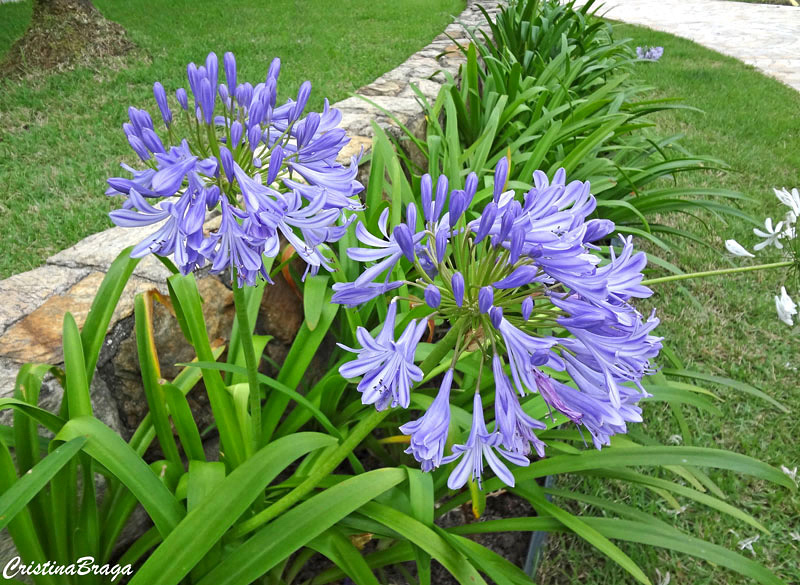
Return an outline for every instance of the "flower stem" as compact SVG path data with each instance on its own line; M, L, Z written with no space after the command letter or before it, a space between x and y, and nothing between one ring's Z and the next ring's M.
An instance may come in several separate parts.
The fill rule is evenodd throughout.
M315 467L313 472L299 485L286 495L265 509L231 530L230 538L238 538L260 527L284 512L296 504L309 493L343 461L362 441L367 435L373 431L384 418L390 414L391 410L387 409L383 411L374 411L357 425L333 453Z
M644 285L649 285L696 278L736 273L767 269L786 267L793 265L795 262L792 260L772 263L726 269L698 272L674 275L645 280L640 283Z
M313 472L299 485L287 494L265 509L232 529L229 534L229 538L237 538L249 533L264 525L296 504L315 489L317 485L335 469L392 411L387 409L382 411L374 411L358 423L335 451L322 461L315 465ZM465 321L463 319L452 327L445 336L436 345L420 366L424 373L429 373L441 360L454 345L462 333L462 328Z
M248 450L251 454L256 452L260 448L261 432L261 413L260 384L258 380L258 362L255 355L251 329L247 312L247 304L243 288L238 284L238 274L234 273L233 278L233 293L235 309L239 332L240 343L243 350L246 364L248 383L250 389L249 395L251 426L251 444Z

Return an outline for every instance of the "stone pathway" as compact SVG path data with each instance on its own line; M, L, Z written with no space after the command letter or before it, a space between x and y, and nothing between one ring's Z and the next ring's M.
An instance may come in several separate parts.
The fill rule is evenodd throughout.
M766 74L799 91L800 87L800 7L749 3L724 0L606 0L599 12L610 19L643 26L683 37L754 66Z
M136 229L112 228L91 236L47 259L45 266L0 280L0 397L11 396L20 364L31 362L58 364L63 361L61 346L61 332L64 315L69 310L81 327L97 290L110 265L123 249L141 241L153 228ZM506 0L467 0L466 8L445 31L399 66L383 75L357 92L390 111L400 123L417 130L424 129L424 115L410 84L415 84L430 102L435 99L447 73L455 75L464 59L453 40L465 45L468 38L464 27L488 26L477 6L481 3L493 17ZM371 123L375 122L389 133L398 128L390 116L358 97L351 97L332 105L342 112L342 125L352 140L342 152L339 160L348 165L351 156L371 146L373 133ZM155 288L166 294L165 280L169 273L154 257L147 257L141 261L125 289L111 321L111 328L133 313L134 295ZM218 216L207 223L207 228L213 228ZM0 415L0 423L5 423L8 416Z

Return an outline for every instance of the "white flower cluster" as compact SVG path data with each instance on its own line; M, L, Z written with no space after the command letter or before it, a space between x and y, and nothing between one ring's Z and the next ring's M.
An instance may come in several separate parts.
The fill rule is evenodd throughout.
M796 239L797 234L796 229L797 220L800 216L800 192L796 187L790 191L785 188L780 190L774 189L775 194L780 202L790 209L785 214L784 218L773 225L773 219L769 217L765 219L764 230L756 228L752 232L763 240L752 247L756 252L773 245L779 250L783 250L785 244ZM794 325L793 317L797 314L797 305L787 293L785 286L781 286L781 295L774 295L777 314L780 320L790 326ZM735 256L744 257L751 257L755 256L735 240L730 239L725 242L726 249Z

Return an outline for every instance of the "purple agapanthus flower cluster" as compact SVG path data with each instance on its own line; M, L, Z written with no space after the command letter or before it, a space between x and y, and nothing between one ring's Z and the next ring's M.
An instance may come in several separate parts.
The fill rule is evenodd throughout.
M651 47L646 46L642 47L636 47L636 52L638 60L654 61L658 61L662 56L664 52L664 48L660 46L655 46Z
M116 225L128 227L155 226L154 231L134 248L132 256L141 257L151 253L171 258L184 275L207 264L214 273L229 270L238 274L238 282L254 285L259 275L269 279L263 260L278 255L282 236L308 265L308 272L315 274L320 268L331 269L324 245L342 238L352 218L345 211L361 208L357 195L364 187L356 180L357 156L347 168L335 160L349 140L339 125L341 113L326 103L322 112L305 112L311 89L309 81L300 86L296 99L277 105L277 83L281 65L279 58L272 61L264 81L254 85L238 80L234 54L226 52L221 64L212 52L203 65L189 64L187 69L189 90L178 88L172 101L159 81L154 84L154 96L161 119L155 124L147 111L131 107L123 129L130 145L145 166L141 170L122 165L132 176L109 178L107 195L125 196L124 205L109 215ZM218 229L204 233L205 212L216 209L222 214Z
M631 239L622 238L620 251L604 256L596 242L606 239L615 229L612 221L589 218L597 205L587 182L567 182L563 168L551 180L539 170L533 174L534 187L519 200L513 191L504 191L508 173L508 160L502 157L496 167L493 186L477 195L477 176L468 176L463 188L449 190L448 178L424 176L421 182L421 212L414 203L408 206L404 222L389 229L387 212L378 221L380 236L374 236L359 222L355 233L363 247L348 249L349 256L368 265L354 282L336 284L334 301L354 307L401 286L420 291L415 298L428 306L430 316L460 329L452 364L465 352L478 352L484 363L480 371L494 376L494 395L482 397L480 378L475 390L472 426L465 444L454 444L451 456L444 453L450 429L451 396L456 392L453 367L445 373L438 394L422 417L399 428L411 441L408 450L426 471L458 460L447 485L456 490L470 478L480 482L485 461L508 486L515 481L504 460L525 466L532 451L543 457L546 446L536 433L547 426L530 415L530 395L539 394L555 421L567 420L587 430L596 448L608 445L612 435L626 432L626 423L642 421L638 401L647 394L641 383L660 349L662 339L651 334L659 319L641 315L631 304L632 299L648 297L652 292L641 284L647 257L634 251ZM365 375L358 387L364 401L380 409L396 405L408 407L411 388L423 377L413 361L425 325L412 320L397 339L394 335L398 298L391 302L388 317L377 338L360 329L356 359L343 365L340 371L347 379ZM490 432L484 418L484 404L494 403L494 426ZM478 213L472 201L487 201ZM404 271L406 278L391 279Z

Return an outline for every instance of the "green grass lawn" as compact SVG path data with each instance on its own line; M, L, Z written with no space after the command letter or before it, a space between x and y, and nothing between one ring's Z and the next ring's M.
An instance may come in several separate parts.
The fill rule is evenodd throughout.
M734 378L757 385L793 411L787 414L745 394L720 389L722 417L715 418L684 406L694 445L724 448L756 457L773 465L800 466L797 413L800 408L800 325L790 328L777 320L773 298L783 280L777 272L754 273L689 281L687 287L703 306L693 306L674 284L658 286L652 304L657 307L663 324L657 330L690 368ZM725 160L733 167L730 173L693 174L678 180L739 190L756 201L743 209L760 219L768 215L780 219L786 210L772 193L772 187L800 187L800 94L741 63L682 39L635 26L616 26L617 36L634 38L634 45L662 45L666 51L660 62L639 64L636 72L661 96L680 96L705 112L669 112L658 117L660 135L684 132L686 146L693 152L705 152ZM800 543L791 538L790 531L800 532L800 498L762 482L740 478L726 471L710 474L729 497L729 502L756 516L770 531L754 543L755 558L747 551L741 553L764 564L789 583L800 583ZM586 481L583 489L590 493L602 493L639 507L661 512L660 516L687 532L735 550L739 541L758 532L693 504L676 517L657 495ZM595 585L633 583L633 579L577 538L553 536L537 580L540 585L578 583ZM665 258L687 270L705 270L753 262L725 258L724 240L733 237L750 250L757 241L748 222L707 217L708 231L703 234L714 249L682 242ZM743 584L751 582L726 570L680 555L617 543L656 580L655 568L671 574L671 584ZM681 432L666 408L650 405L645 410L644 432L663 441ZM672 217L669 221L684 228L693 224ZM797 282L787 286L795 298L800 295ZM598 513L588 507L574 506L574 512ZM759 258L770 262L770 254Z
M0 279L39 266L47 257L86 236L111 226L106 213L118 204L104 195L106 177L118 174L119 161L135 162L121 129L129 104L155 110L151 84L159 79L169 91L186 84L185 69L187 62L203 60L209 51L233 51L237 57L240 81L262 81L272 57L280 57L283 63L278 91L281 100L294 95L301 81L310 80L314 86L309 106L321 107L324 96L336 102L404 61L408 56L431 41L464 8L465 0L338 0L273 0L269 3L247 0L234 4L200 0L190 3L155 0L128 2L94 0L105 16L121 24L140 48L128 57L90 68L49 75L34 74L20 81L0 80L0 221L3 227ZM0 56L23 33L30 19L31 1L17 4L0 4Z

